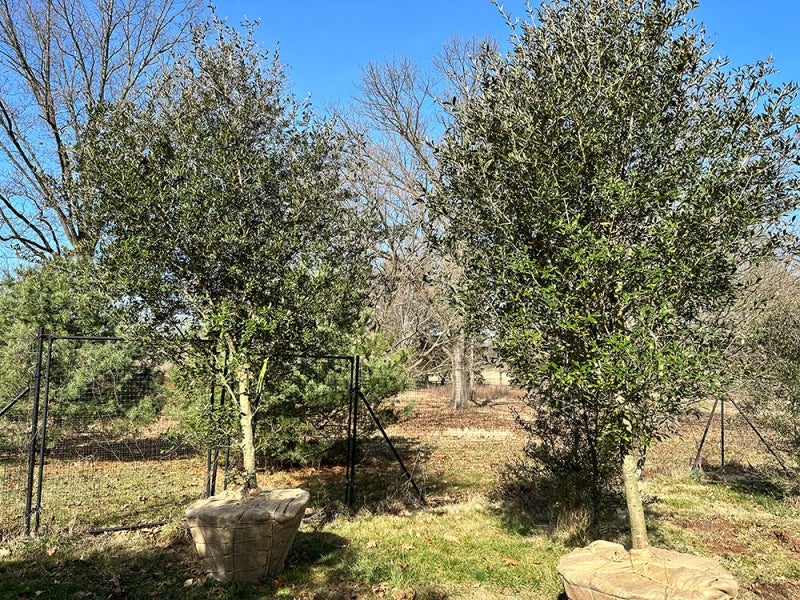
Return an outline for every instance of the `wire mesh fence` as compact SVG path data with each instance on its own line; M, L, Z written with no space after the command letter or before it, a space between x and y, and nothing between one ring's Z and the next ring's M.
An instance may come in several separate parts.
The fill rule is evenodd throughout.
M364 431L367 421L352 414L357 383L355 358L347 356L323 355L319 356L294 356L264 363L259 390L254 399L256 407L255 431L256 451L259 467L265 471L307 465L336 464L344 466L352 462L350 442L354 431ZM236 485L242 468L240 449L238 445L238 412L234 400L221 391L214 401L209 421L217 425L221 431L214 439L208 456L210 472L209 493ZM352 418L357 418L360 424L353 424ZM218 426L227 422L227 428Z
M0 378L0 447L0 540L24 532L24 515L27 493L30 486L28 479L29 453L33 431L31 424L31 407L33 375L39 352L38 339L6 341L3 351L10 359L5 362L18 366L13 372L3 372Z
M20 364L32 374L27 386L0 411L0 539L30 533L98 531L149 526L181 518L184 508L198 498L235 486L242 467L237 402L221 387L211 390L212 374L201 370L189 383L171 378L165 361L143 347L113 338L40 336L37 347ZM341 501L352 506L365 502L372 492L368 481L380 479L379 488L407 487L422 498L401 457L409 448L395 448L380 423L389 415L379 406L392 377L362 365L358 356L299 356L265 363L255 397L258 417L255 434L259 467L262 471L326 467L331 485L318 491L322 503ZM175 396L186 393L182 409ZM184 410L176 422L173 410Z
M395 419L394 410L383 405L382 400L393 394L396 374L388 373L386 368L364 364L359 356L307 355L267 364L262 392L256 400L258 405L255 437L258 468L263 473L286 471L289 478L311 490L315 502L324 505L346 504L353 508L373 501L392 489L406 488L418 499L424 495L403 460L408 444L402 441L398 448L383 427ZM238 436L217 438L208 456L209 472L209 494L238 484L237 476L241 471L241 453L238 447ZM230 413L230 400L222 396L216 404L217 415L209 420L218 423L235 415Z
M30 414L25 412L20 402L27 393L27 387L20 392L15 403L13 400L6 404L0 418L0 542L9 535L22 532L25 528L23 515L27 488L28 452L30 437Z
M0 459L4 488L0 512L0 537L32 532L90 530L137 526L171 519L190 501L202 496L203 464L200 454L171 429L171 420L162 413L165 397L165 372L158 360L141 347L111 338L47 337L41 345L29 391L0 418Z

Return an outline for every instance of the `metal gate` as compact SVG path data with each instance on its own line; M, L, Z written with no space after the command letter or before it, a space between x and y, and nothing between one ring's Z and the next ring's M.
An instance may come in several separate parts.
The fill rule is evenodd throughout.
M355 499L356 468L359 460L359 436L364 434L366 429L375 430L379 432L399 467L403 477L413 489L420 502L425 503L424 493L417 485L383 426L379 417L371 404L361 390L361 376L362 364L361 357L357 355L351 356L320 354L321 355L292 355L291 359L297 364L306 361L323 361L327 364L321 371L328 373L341 369L346 370L348 379L346 387L341 391L342 401L337 408L341 410L339 421L341 425L341 437L346 440L344 460L346 470L344 481L344 501L347 506L353 507ZM219 488L226 489L231 465L231 439L223 438L212 443L208 451L207 460L206 495L211 497ZM212 411L215 405L221 406L227 401L222 391L217 398L212 392ZM218 473L221 469L223 473L222 483L218 486Z

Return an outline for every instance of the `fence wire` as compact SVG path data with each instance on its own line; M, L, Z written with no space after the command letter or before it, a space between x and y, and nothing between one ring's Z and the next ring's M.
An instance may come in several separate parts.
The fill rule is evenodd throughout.
M211 391L211 374L201 371L195 380L180 369L170 381L168 363L145 348L118 339L42 336L38 351L21 361L20 368L31 373L28 390L6 406L4 398L0 404L0 539L31 533L78 533L150 526L180 519L186 506L197 499L236 485L241 466L237 404L218 387ZM381 496L391 489L412 489L421 500L422 496L401 458L409 449L401 445L399 454L380 424L383 378L359 367L359 356L304 356L266 364L259 386L256 433L258 465L261 472L286 469L309 474L316 489L317 501L327 504L342 501L352 507L371 502L377 487ZM324 485L318 485L315 466L331 472ZM201 409L187 412L186 402Z
M261 391L254 399L257 416L254 425L258 467L263 470L290 468L300 465L345 464L350 459L348 443L352 425L348 424L349 413L354 402L354 357L325 356L291 356L291 363L268 363L262 375ZM213 440L209 460L209 494L236 485L242 468L238 434L238 409L231 404L236 402L220 392L216 398L209 420L218 424L229 422L228 426L222 428L235 435L220 435Z
M162 364L141 347L109 338L46 338L38 373L26 397L0 418L0 446L4 495L0 515L0 535L7 536L23 532L92 531L121 527L136 527L173 519L190 501L202 496L203 460L174 430L171 419L163 414L168 384ZM35 431L35 444L32 452L29 445Z
M24 529L24 520L23 515L26 495L27 463L27 454L30 438L30 414L24 411L20 401L3 405L6 410L0 416L0 541L10 536L22 533Z

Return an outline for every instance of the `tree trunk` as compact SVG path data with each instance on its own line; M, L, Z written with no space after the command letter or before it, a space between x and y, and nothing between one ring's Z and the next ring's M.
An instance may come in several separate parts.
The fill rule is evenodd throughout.
M245 481L243 491L247 492L252 489L257 489L255 450L253 423L253 410L251 400L251 385L253 376L248 367L242 366L237 369L238 391L238 400L240 412L240 424L242 436L241 444L243 456L243 464Z
M469 399L468 382L469 384L468 374L466 364L465 341L465 336L462 331L454 338L451 355L452 392L451 405L452 409L461 409L466 407Z
M470 339L466 343L468 350L465 354L465 366L467 374L467 394L468 400L474 400L475 388L476 384L475 377L475 347L474 340Z
M634 456L629 454L624 457L623 464L623 479L630 526L632 545L633 549L647 549L649 544L644 514L639 486L639 479L637 465L637 460Z

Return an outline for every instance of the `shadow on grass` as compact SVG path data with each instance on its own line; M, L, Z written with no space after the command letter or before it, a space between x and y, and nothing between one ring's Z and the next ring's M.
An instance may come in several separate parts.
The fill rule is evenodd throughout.
M599 538L624 544L628 534L624 498L621 493L610 490L593 499L586 486L581 484L580 480L566 476L558 478L519 472L519 466L509 465L493 495L498 507L498 515L509 530L525 536L535 533L549 536L567 547L581 547Z
M0 559L0 597L24 600L37 598L60 599L91 598L129 599L148 598L186 598L251 599L274 598L282 587L299 592L305 589L340 589L347 566L355 560L355 553L346 539L331 533L318 531L306 532L300 531L287 559L286 571L261 583L220 583L209 579L198 570L199 562L191 541L186 535L164 548L156 533L86 536L67 539L47 537L17 542L11 549L11 555ZM322 565L322 581L310 581L309 574L315 565ZM306 597L321 598L317 594Z
M50 599L99 598L206 598L206 593L200 594L190 586L184 587L186 581L196 575L189 560L188 547L158 548L155 544L145 545L141 536L109 536L95 537L82 536L68 539L49 537L23 541L12 547L10 557L0 560L0 597L21 599L46 598Z
M759 499L779 501L800 496L800 485L795 474L788 473L776 467L760 465L756 467L736 462L727 462L724 467L709 465L704 465L704 475L707 480L715 484L723 485L737 492Z
M352 502L350 507L345 506L345 492L347 481L347 469L344 461L329 461L324 467L295 469L286 472L297 485L310 492L312 506L330 516L342 512L356 512L364 510L379 513L413 509L425 505L420 500L418 489L427 500L427 487L446 488L444 483L429 475L421 476L425 469L426 457L430 456L432 449L420 443L418 439L402 437L391 439L404 467L405 471L383 438L377 435L358 441L355 473L352 482Z
M158 535L145 533L62 539L53 537L22 541L13 547L11 557L0 557L0 598L31 600L38 598L61 600L80 598L126 599L165 598L239 600L263 600L281 597L308 600L349 600L355 597L373 597L376 586L390 577L388 566L376 561L362 560L361 552L341 536L326 531L300 531L288 555L284 572L271 576L261 583L220 583L207 578L198 568L199 562L190 539L185 535L168 547L161 547ZM438 586L415 585L417 600L439 600L447 595Z
M310 565L336 558L349 544L348 540L338 535L323 531L299 531L287 558L287 566L296 568Z

